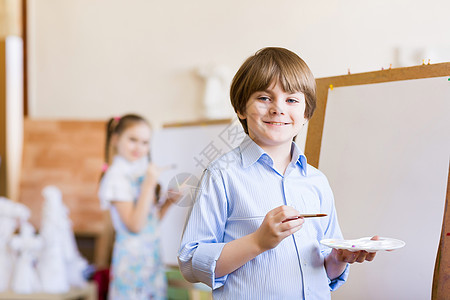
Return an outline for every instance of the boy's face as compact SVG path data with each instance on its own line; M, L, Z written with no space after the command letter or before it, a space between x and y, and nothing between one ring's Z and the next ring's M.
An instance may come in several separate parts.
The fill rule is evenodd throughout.
M266 147L285 146L290 147L292 140L300 131L306 122L305 113L306 103L304 93L298 92L291 94L285 92L279 82L275 81L264 91L260 91L253 93L247 103L245 113L242 114L238 113L238 117L247 120L248 131L249 135L258 145L264 149Z

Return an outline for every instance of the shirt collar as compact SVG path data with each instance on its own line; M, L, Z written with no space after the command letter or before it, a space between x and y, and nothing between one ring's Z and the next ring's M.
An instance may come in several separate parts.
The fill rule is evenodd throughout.
M246 168L258 161L261 156L265 154L264 150L259 146L247 135L246 135L244 139L239 146L241 154L243 167Z
M256 144L247 134L246 136L239 146L241 154L242 162L242 167L246 168L258 161L262 156L266 156L270 161L270 158L261 147ZM292 156L291 163L298 164L300 168L303 175L306 176L307 172L307 161L305 156L295 142L292 142L291 152Z
M302 175L306 176L307 174L307 161L306 157L295 142L292 142L292 145L291 150L292 156L291 163L298 163L302 173Z

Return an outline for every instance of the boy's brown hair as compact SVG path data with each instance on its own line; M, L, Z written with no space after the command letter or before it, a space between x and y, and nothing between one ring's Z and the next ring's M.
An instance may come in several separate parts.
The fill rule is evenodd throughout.
M313 75L306 63L296 54L284 48L268 47L260 50L246 60L236 73L232 81L230 91L230 99L235 111L241 114L245 113L247 103L250 97L254 92L266 90L275 80L279 81L284 91L290 93L300 92L304 94L306 102L305 118L309 120L311 118L316 107L316 83ZM239 119L246 133L248 134L247 121L244 119Z

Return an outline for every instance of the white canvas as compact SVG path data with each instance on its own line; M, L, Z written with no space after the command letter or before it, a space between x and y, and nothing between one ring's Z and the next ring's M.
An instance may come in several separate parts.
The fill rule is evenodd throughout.
M319 164L319 169L325 173L333 189L341 228L346 239L353 239L376 234L406 241L406 247L392 252L380 252L372 263L352 265L348 282L333 294L333 299L430 299L435 261L441 230L449 166L450 142L450 82L447 77L435 78L336 88L329 91Z

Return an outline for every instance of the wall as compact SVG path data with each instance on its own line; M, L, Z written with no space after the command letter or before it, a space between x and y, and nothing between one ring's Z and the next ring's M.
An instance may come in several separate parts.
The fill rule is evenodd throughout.
M28 0L29 21L29 77L30 115L37 118L96 119L131 111L139 111L158 125L162 123L194 120L202 117L202 96L204 82L196 73L196 68L210 64L227 65L234 73L245 58L263 46L283 46L295 51L306 60L317 77L346 74L349 67L352 73L388 68L392 62L393 67L420 64L424 58L432 58L432 63L442 60L450 61L449 45L443 37L450 36L450 28L446 22L450 2L442 0L429 1L383 0L374 2L351 0L310 1L286 0L214 1L200 0L186 1L108 0Z

